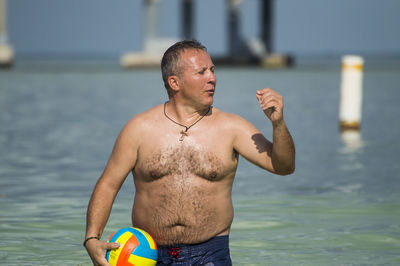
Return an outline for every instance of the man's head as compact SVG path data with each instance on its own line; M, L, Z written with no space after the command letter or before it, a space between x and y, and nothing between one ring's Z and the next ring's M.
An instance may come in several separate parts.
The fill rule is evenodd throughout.
M185 40L176 43L166 50L163 56L161 63L162 78L163 78L165 88L166 88L169 96L171 97L172 92L170 86L168 82L168 78L173 75L181 77L184 71L184 69L180 61L180 57L182 52L189 49L196 49L200 50L207 51L206 47L199 42L195 40Z

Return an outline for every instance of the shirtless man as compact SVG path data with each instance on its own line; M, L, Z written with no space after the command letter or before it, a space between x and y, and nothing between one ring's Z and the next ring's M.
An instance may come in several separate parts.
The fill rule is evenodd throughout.
M228 243L228 236L233 218L233 209L231 197L232 186L237 168L239 154L256 165L273 173L284 175L292 173L295 167L295 150L293 141L283 119L283 100L279 94L268 88L257 90L256 96L264 113L272 123L273 131L273 143L267 140L251 123L236 115L224 112L212 106L216 83L213 63L205 47L195 41L183 41L172 46L165 52L162 62L162 76L170 99L165 104L161 104L133 117L125 126L117 139L109 160L102 175L96 185L88 207L85 247L95 265L108 265L105 259L106 250L118 248L119 244L99 241L109 217L113 202L127 175L132 171L136 190L132 214L132 225L148 232L156 241L159 251L159 260L157 265L170 265L176 262L186 261L186 265L231 265Z

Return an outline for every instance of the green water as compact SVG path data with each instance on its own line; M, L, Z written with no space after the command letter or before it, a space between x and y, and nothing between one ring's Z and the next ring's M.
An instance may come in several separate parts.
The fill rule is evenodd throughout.
M400 261L399 253L400 245L399 226L400 204L389 202L360 202L357 196L327 196L271 197L235 197L235 221L232 227L231 238L231 254L235 265L399 265ZM1 235L3 240L0 244L0 257L5 265L92 265L81 245L84 226L84 204L78 200L62 199L58 201L4 204L0 205L3 214L8 213L12 218L1 217ZM120 206L130 199L126 196L118 200L104 235L109 236L114 229L129 226L130 205Z
M340 80L340 64L327 64L323 63L300 65L294 69L275 71L253 68L216 68L218 81L215 105L221 109L241 115L252 122L270 137L270 126L258 108L254 93L260 87L269 86L279 91L285 98L285 117L296 143L297 155L297 168L295 174L285 177L269 175L241 158L233 190L235 217L230 236L231 253L234 265L400 265L400 177L399 173L400 125L397 121L400 114L400 65L366 65L364 84L364 99L362 131L350 139L337 131L338 91ZM162 87L159 71L152 69L125 71L112 64L43 64L25 63L12 70L0 72L0 265L92 265L82 245L84 236L86 207L93 187L103 168L119 130L131 116L165 100L166 94ZM110 219L103 235L104 240L118 228L129 226L134 187L130 176L117 197Z
M233 226L232 235L232 245L233 256L240 265L396 265L400 264L399 251L400 246L399 223L400 205L389 202L359 202L356 197L313 196L305 197L271 199L244 199L238 201L237 219Z

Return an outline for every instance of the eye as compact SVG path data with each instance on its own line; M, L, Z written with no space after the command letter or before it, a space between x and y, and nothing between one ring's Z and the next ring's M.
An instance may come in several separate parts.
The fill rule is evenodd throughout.
M198 73L202 75L205 74L205 73L207 69L206 67L205 67L201 69Z

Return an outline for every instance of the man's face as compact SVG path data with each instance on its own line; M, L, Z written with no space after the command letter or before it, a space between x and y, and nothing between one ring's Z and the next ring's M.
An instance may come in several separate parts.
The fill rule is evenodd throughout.
M180 78L180 90L182 97L201 105L208 106L212 105L216 82L216 77L214 73L214 69L215 67L208 53L202 50L196 49L189 49L182 52L180 56L181 67L183 68L183 73Z

